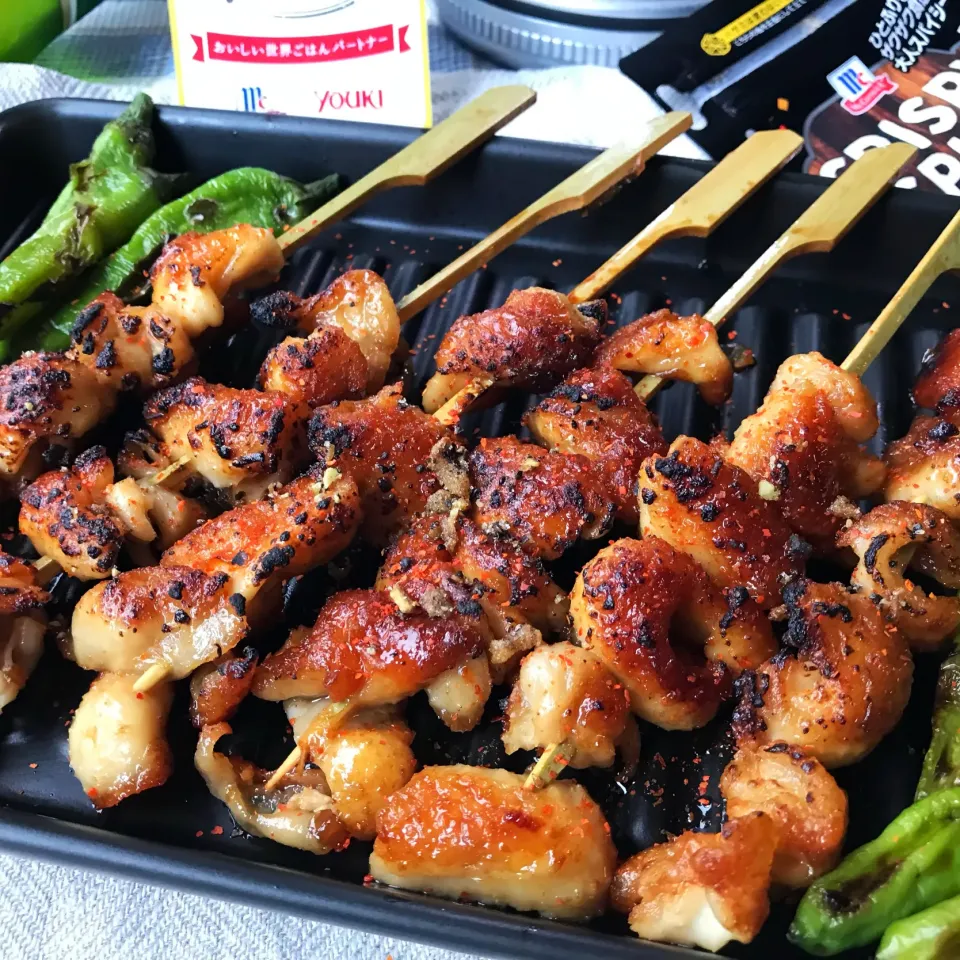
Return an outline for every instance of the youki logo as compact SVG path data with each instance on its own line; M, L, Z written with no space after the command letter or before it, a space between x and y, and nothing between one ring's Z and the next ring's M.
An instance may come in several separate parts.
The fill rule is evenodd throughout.
M851 57L827 76L828 81L840 97L842 108L851 114L858 116L870 110L883 96L896 90L899 86L886 74L882 74L878 77L865 65L859 57Z
M242 88L242 110L246 112L267 112L265 101L261 87L248 87Z

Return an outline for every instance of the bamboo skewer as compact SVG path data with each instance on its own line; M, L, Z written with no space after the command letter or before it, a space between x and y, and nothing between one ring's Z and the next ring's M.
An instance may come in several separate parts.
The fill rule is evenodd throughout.
M651 121L640 134L625 140L603 152L498 229L491 233L396 304L401 323L406 322L482 264L487 262L536 227L560 215L585 208L596 202L626 178L640 174L651 157L691 126L692 118L688 113L672 112Z
M789 259L810 252L830 252L890 186L900 170L917 152L911 145L899 143L868 151L852 165L779 237L760 256L708 311L703 318L717 328L747 301L772 272ZM640 380L635 389L639 397L646 401L661 387L663 379L654 375L649 375Z
M960 212L953 218L866 332L841 365L844 370L861 376L909 315L913 309L932 285L943 273L960 270Z
M506 124L532 105L536 99L536 93L524 85L495 87L479 96L336 196L279 238L280 245L288 255L333 223L347 216L372 196L391 187L425 184L489 139Z

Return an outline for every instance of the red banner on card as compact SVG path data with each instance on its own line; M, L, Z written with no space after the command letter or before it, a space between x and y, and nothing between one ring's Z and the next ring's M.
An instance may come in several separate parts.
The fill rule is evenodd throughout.
M330 62L391 52L395 49L393 24L335 35L286 38L242 36L207 32L207 54L210 60L256 63L311 63Z

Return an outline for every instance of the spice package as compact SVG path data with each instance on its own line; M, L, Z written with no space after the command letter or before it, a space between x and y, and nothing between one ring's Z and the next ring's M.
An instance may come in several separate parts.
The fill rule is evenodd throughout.
M918 147L918 153L896 185L933 190L960 197L960 4L941 0L770 0L752 7L744 0L714 0L693 16L668 29L659 39L621 62L621 70L649 91L665 109L689 109L696 117L691 136L713 156L723 155L756 130L786 127L803 133L806 143L803 170L833 178L867 150L901 140Z
M286 114L425 127L432 123L425 5L423 0L276 0L266 3L256 0L168 0L180 102L187 105L265 113Z

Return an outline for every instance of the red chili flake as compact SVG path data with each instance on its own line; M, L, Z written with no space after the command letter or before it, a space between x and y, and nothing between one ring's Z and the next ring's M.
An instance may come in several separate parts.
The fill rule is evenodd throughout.
M198 830L198 832L197 830L194 837L199 838L203 836L203 832L202 830Z
M30 769L36 769L38 765L38 764L34 762L29 764Z
M216 835L217 836L222 835L224 831L222 826L217 825L213 827L210 831L212 835Z
M948 302L944 301L942 303L942 307L945 309L950 309L950 305Z
M843 320L847 320L848 322L851 318L851 315L847 313L842 313L841 316Z
M374 879L373 875L368 873L363 878L363 884L373 883Z
M563 260L559 258L551 262L553 267L558 267L562 265Z
M727 339L730 341L735 340L739 333L735 330L731 330L727 332Z
M98 793L97 789L92 787L93 788L88 789L87 792L88 797L92 799L96 797Z
M141 691L136 693L136 698L140 700L144 699L144 695Z

